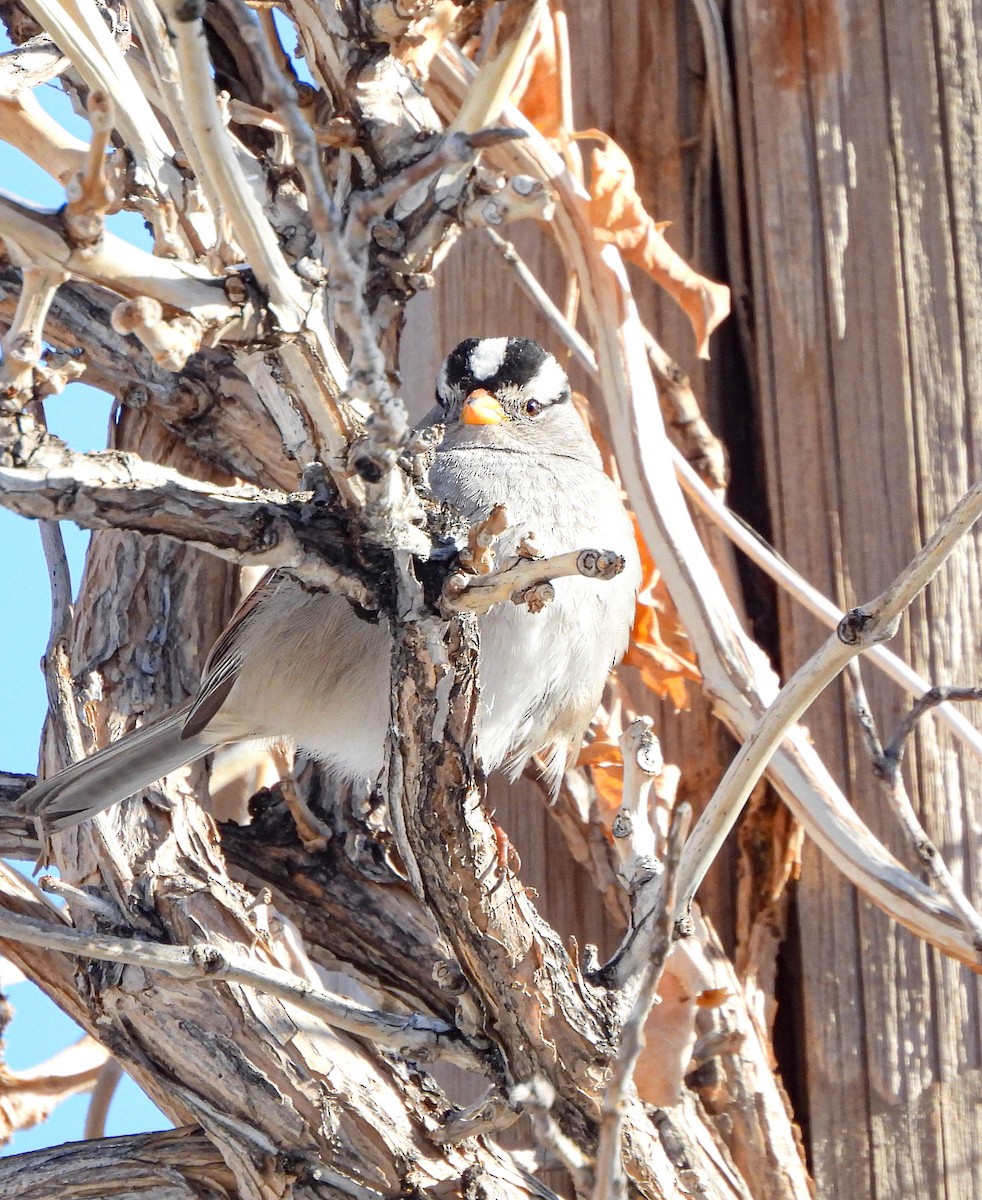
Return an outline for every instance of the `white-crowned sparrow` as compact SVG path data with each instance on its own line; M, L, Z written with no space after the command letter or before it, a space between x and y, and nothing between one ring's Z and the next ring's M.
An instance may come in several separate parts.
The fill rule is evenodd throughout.
M592 546L616 551L626 559L624 571L609 583L582 578L557 578L554 601L539 614L509 603L497 605L480 618L478 750L485 769L518 774L533 753L543 755L548 785L555 788L599 702L607 676L626 649L641 573L632 526L616 487L603 471L598 451L571 402L568 378L555 358L530 339L471 338L458 345L440 368L431 422L446 422L429 476L432 492L473 523L486 517L494 505L506 502L512 523L498 544L501 555L512 555L529 530L545 556ZM381 769L390 709L390 634L386 625L363 621L343 598L303 589L295 580L273 573L245 601L211 651L197 698L38 785L24 796L24 804L50 831L70 827L154 782L163 775L231 740L286 737L344 778L374 781Z

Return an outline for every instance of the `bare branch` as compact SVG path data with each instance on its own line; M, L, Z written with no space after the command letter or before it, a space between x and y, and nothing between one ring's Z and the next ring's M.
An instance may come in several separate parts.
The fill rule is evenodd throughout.
M688 498L752 561L783 589L829 629L835 629L841 619L841 610L799 574L762 540L760 536L721 502L686 462L676 456L674 462L677 477ZM909 694L920 697L930 688L930 684L906 663L882 644L867 649L866 658ZM937 715L955 737L977 757L982 759L982 734L950 704L946 702L937 707Z
M567 1170L573 1183L577 1195L585 1195L589 1189L590 1173L590 1162L579 1146L562 1131L552 1112L555 1099L555 1090L546 1078L538 1076L526 1083L516 1085L509 1093L510 1100L530 1116L534 1132L539 1143L554 1154Z
M44 438L23 466L0 465L0 504L25 516L53 520L70 519L87 528L119 528L174 537L238 564L281 568L313 585L329 588L367 608L374 608L378 568L366 571L354 562L340 519L321 504L311 508L307 496L292 497L247 486L217 488L123 453L74 454L52 438Z
M229 954L217 946L202 942L193 946L179 947L86 932L0 910L0 937L77 956L132 964L197 983L224 981L250 987L278 998L315 1015L334 1028L362 1037L407 1057L422 1061L437 1057L471 1069L484 1070L481 1058L468 1048L456 1028L426 1017L379 1012L327 992L281 969Z
M91 247L100 241L104 232L104 219L116 195L106 170L106 152L115 121L115 107L111 98L102 91L91 91L88 98L87 111L93 134L82 170L66 186L67 203L63 212L65 227L73 243L80 248Z
M47 1149L0 1159L0 1190L8 1200L60 1200L67 1195L80 1196L87 1190L109 1200L140 1200L149 1193L179 1200L201 1200L204 1196L232 1195L235 1191L234 1177L213 1142L195 1126L164 1131L62 1145L55 1156ZM328 1200L343 1200L342 1192L327 1191Z
M871 756L874 772L882 781L891 806L913 853L923 864L930 878L960 916L982 960L982 918L960 886L918 818L904 783L902 765L905 745L917 722L927 711L946 701L964 702L982 699L982 687L936 687L927 692L911 709L900 722L888 746L884 748L880 742L862 683L858 662L853 661L848 672L849 684L853 694L853 707L862 728Z
M15 244L19 249L21 260L51 271L62 271L103 286L126 297L148 296L177 311L190 313L209 328L217 326L227 333L241 332L239 307L230 303L222 281L198 265L156 257L106 232L98 245L84 250L73 248L67 240L57 214L42 212L21 203L11 196L0 193L0 235L8 245Z
M270 305L282 329L288 332L299 331L311 302L308 290L290 269L267 218L234 152L232 141L227 135L216 97L203 21L197 9L169 0L162 6L167 16L180 71L180 86L185 100L185 115L194 140L202 157L205 176L202 181L209 185L217 207L229 217L236 239L241 243L249 263L269 297Z
M110 1105L123 1074L122 1069L115 1059L110 1058L105 1062L100 1070L94 1086L86 1116L83 1135L86 1139L97 1139L105 1136L105 1126Z
M691 816L691 807L684 802L677 805L673 812L665 854L663 881L656 912L648 927L648 936L637 940L644 943L638 957L643 966L640 980L631 981L631 990L638 988L630 1013L622 1029L619 1047L603 1098L600 1136L595 1169L594 1200L621 1200L627 1195L621 1148L625 1101L644 1042L644 1025L654 1003L665 962L671 948L675 926L676 886L684 841Z
M872 646L895 635L902 613L936 573L982 513L982 481L972 487L939 526L934 535L893 583L871 602L851 610L841 620L838 631L789 679L735 758L693 832L683 855L679 885L683 908L695 892L752 790L791 726L846 665L848 661ZM978 969L982 969L982 952L964 953L959 956Z
M21 289L15 314L8 330L0 342L3 358L0 368L0 396L22 399L29 395L36 365L42 353L44 323L58 288L67 276L61 271L33 267L29 260L23 264Z
M516 604L524 604L532 611L538 611L554 598L549 582L557 578L579 576L607 581L616 577L624 568L624 558L611 551L585 549L551 557L530 559L518 558L505 567L483 575L458 572L448 578L445 584L441 604L447 614L457 612L485 613L496 604L509 600Z
M69 6L50 0L27 0L26 6L65 54L69 56L90 89L114 97L119 114L120 132L152 186L162 195L181 188L180 175L173 163L173 149L156 116L138 84L130 67L97 9L86 5Z
M69 644L74 612L72 585L64 542L58 521L42 519L39 524L41 538L50 584L52 607L50 632L43 663L49 710L54 735L57 739L66 763L77 762L85 756L85 745L77 712L71 672Z

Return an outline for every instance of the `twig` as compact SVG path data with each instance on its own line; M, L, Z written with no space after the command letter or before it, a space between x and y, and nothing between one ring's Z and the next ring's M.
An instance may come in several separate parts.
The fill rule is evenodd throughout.
M552 600L554 594L550 581L562 577L580 576L607 581L616 577L624 568L624 558L611 551L586 549L533 560L518 558L504 568L482 575L473 575L458 571L446 580L440 605L445 615L463 612L484 613L496 604L509 599L516 604L525 604L532 612L537 612Z
M162 7L166 11L180 72L180 86L185 99L185 114L213 192L231 222L235 237L241 244L257 278L269 297L270 306L281 328L286 332L299 331L310 301L299 278L291 271L266 216L235 155L231 139L226 134L215 93L205 32L202 19L203 7L168 0Z
M371 402L376 419L374 434L382 437L388 451L399 449L410 429L404 405L392 393L384 356L375 333L366 299L367 245L352 248L342 237L341 217L326 187L316 136L298 104L295 90L275 59L257 17L243 4L238 4L239 31L244 43L252 49L263 66L263 84L267 99L280 116L288 132L295 160L303 178L312 228L319 235L329 269L330 288L337 304L339 317L351 341L351 370L348 385L353 395Z
M321 163L320 151L314 131L298 104L296 90L293 81L284 76L282 64L277 62L263 28L254 12L242 3L237 5L238 31L243 43L251 49L263 67L262 85L267 102L276 110L290 139L294 160L304 180L306 198L312 227L332 247L338 243L341 222L340 215L328 191Z
M837 632L786 683L736 756L696 826L683 854L679 886L683 907L688 904L761 775L789 729L851 659L877 643L895 635L901 615L948 558L982 512L982 482L976 483L949 513L929 541L886 590L868 604L854 608L841 619Z
M974 701L982 699L982 687L959 687L942 685L930 688L915 704L898 725L893 737L884 751L884 757L899 770L903 757L905 742L922 716L928 711L946 703L953 702L958 703Z
M901 769L906 741L920 718L927 711L946 701L964 702L982 699L982 687L935 687L922 696L900 722L888 746L884 748L881 744L867 700L857 662L849 663L848 676L853 695L853 708L862 729L872 761L874 772L883 783L891 804L912 851L924 866L929 876L961 917L976 949L982 958L982 918L954 877L934 843L928 836L915 811L905 786Z
M433 151L412 163L374 190L358 193L352 197L346 229L346 237L350 244L357 245L366 241L369 235L371 222L385 214L405 195L448 166L470 164L481 151L525 135L523 131L507 127L480 130L468 135L459 131L442 137Z
M744 207L741 202L737 126L734 103L734 90L725 29L717 0L691 0L700 26L706 63L707 87L718 151L728 275L737 323L744 343L747 360L753 361L753 342L748 320L749 291L744 261L741 222Z
M638 957L643 966L631 1012L622 1029L620 1045L604 1094L599 1141L596 1161L593 1200L619 1200L626 1196L626 1183L623 1170L621 1144L626 1094L644 1043L644 1025L654 1003L665 962L671 947L675 925L676 889L683 844L691 816L691 807L682 801L673 812L667 840L662 887L657 910L648 928L648 936L637 940L643 942Z
M63 52L68 55L90 89L113 97L118 108L119 129L123 139L134 156L139 170L146 175L153 189L164 197L181 190L181 175L173 165L174 150L127 62L95 5L78 5L72 13L68 6L55 0L26 0L26 6Z
M688 498L745 554L785 591L828 628L835 629L841 618L841 610L802 577L762 540L759 535L722 503L684 460L675 454L674 463L677 477ZM899 657L881 644L867 650L867 658L910 695L921 696L929 689L930 684ZM957 739L978 757L982 759L982 734L949 703L941 703L937 709L937 715Z
M115 121L115 107L110 96L101 91L92 91L89 95L86 107L93 135L88 150L84 168L66 186L67 203L62 215L65 226L74 245L83 248L95 246L104 234L105 216L114 198L114 191L106 172L106 152Z
M73 1095L90 1091L96 1083L107 1060L107 1050L93 1038L87 1035L45 1061L20 1071L13 1071L5 1067L2 1076L4 1131L7 1136L12 1132L29 1128L45 1121L56 1107ZM10 1195L0 1183L0 1194ZM15 1187L14 1194L23 1194Z
M523 288L540 309L541 313L570 349L581 367L594 378L598 378L598 366L596 356L589 344L568 321L560 308L553 301L532 271L521 257L513 244L500 236L494 229L486 228L485 233L498 250L505 262L513 268Z
M614 818L612 831L620 865L618 874L628 891L632 893L632 908L637 889L641 883L661 874L662 868L657 859L655 831L649 818L648 799L654 778L662 769L664 762L658 739L652 731L652 722L647 718L638 718L630 724L618 740L623 760L623 780L622 805Z
M509 1101L529 1115L537 1139L542 1146L551 1151L567 1170L573 1183L576 1195L584 1195L589 1189L589 1161L579 1146L563 1132L551 1111L555 1100L555 1090L547 1078L537 1076L531 1080L513 1087L509 1093Z
M51 726L57 743L60 765L77 762L85 756L85 748L78 716L71 670L69 646L74 617L73 590L69 565L60 526L57 520L41 519L39 523L39 532L48 572L51 601L51 614L49 636L43 661L43 667ZM43 405L39 402L31 406L38 428L47 430Z
M230 120L236 124L252 126L281 134L289 134L288 127L281 117L267 110L247 103L238 99L232 98L229 103ZM357 136L353 123L348 118L335 117L324 126L311 126L315 137L320 146L350 148Z
M91 1097L84 1124L83 1135L84 1139L95 1139L104 1137L106 1120L111 1102L123 1073L119 1061L109 1057L100 1070Z
M360 569L351 558L344 531L328 506L318 506L313 520L304 495L294 498L248 486L220 488L119 452L73 453L54 440L35 436L38 448L25 467L0 466L0 504L24 516L52 520L70 519L87 528L120 528L171 536L240 565L274 566L316 586L327 587L367 608L374 608L378 571ZM18 432L22 448L29 433L22 418Z
M86 910L111 925L117 925L121 919L121 911L111 903L99 896L51 875L42 875L37 880L39 888L45 893L59 896L67 901L70 909L74 910L80 908Z
M194 182L186 185L187 203L182 203L182 219L189 233L188 244L195 249L198 244L202 250L216 249L220 240L218 197L212 192L203 157L189 123L179 83L179 69L167 26L154 0L132 0L127 6L156 85L158 102L173 128L182 153L186 156L194 175ZM164 213L155 206L150 210L158 240L167 241L166 233L161 237ZM172 201L169 207L176 216L177 207Z
M241 321L240 307L229 302L222 280L214 277L207 269L196 264L157 257L106 232L97 246L81 250L71 246L48 216L0 191L0 235L8 246L15 242L24 260L44 269L69 273L77 278L101 285L123 296L149 296L178 311L191 313L208 328L219 326L223 332L236 332L233 323ZM242 335L248 332L240 323L237 332Z
M3 360L0 364L0 397L6 396L22 399L30 394L35 367L42 353L44 324L58 288L68 277L63 271L34 267L28 259L24 260L20 248L8 242L7 251L12 258L22 260L22 284L15 313L7 332L0 341Z
M682 445L681 453L705 484L719 497L725 490L728 478L728 471L725 450L719 438L713 433L698 404L688 376L671 357L649 331L644 329L645 346L654 374L659 396L663 403L667 423L676 433Z
M468 1069L484 1070L480 1057L469 1049L454 1026L415 1014L396 1014L379 1011L324 991L280 969L230 955L217 946L205 942L190 946L174 946L84 932L65 925L58 925L0 910L0 937L77 956L136 965L196 983L219 981L250 987L284 1001L323 1019L329 1026L366 1039L410 1058L420 1060L438 1059L453 1062Z
M468 530L467 545L460 550L458 557L461 565L468 574L487 575L493 570L496 556L496 547L500 537L510 525L510 514L505 504L498 504L493 507L487 518L477 522Z

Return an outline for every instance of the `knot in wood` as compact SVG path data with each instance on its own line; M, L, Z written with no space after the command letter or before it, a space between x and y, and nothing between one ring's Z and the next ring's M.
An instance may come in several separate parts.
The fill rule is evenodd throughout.
M205 975L215 975L223 971L227 965L227 960L224 954L213 944L202 944L192 947L192 958L195 966L199 968Z
M555 589L549 581L542 581L515 592L511 596L512 602L517 605L524 604L531 613L539 613L555 599Z
M468 985L465 977L459 966L454 960L445 959L437 962L433 967L432 972L433 981L443 990L453 995L462 995L467 989Z
M621 839L630 837L633 831L633 819L631 814L627 811L622 809L617 812L612 825L612 833L615 838Z
M577 559L577 569L583 576L608 581L620 574L624 570L625 562L623 557L611 551L600 551L593 549L586 549L581 552Z
M858 606L846 613L840 621L837 630L837 635L842 642L847 645L855 645L863 640L867 629L873 618L867 609Z

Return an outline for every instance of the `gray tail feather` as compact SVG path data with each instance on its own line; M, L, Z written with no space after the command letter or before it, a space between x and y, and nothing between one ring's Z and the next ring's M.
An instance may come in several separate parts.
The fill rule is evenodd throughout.
M189 704L173 710L161 718L134 731L93 755L70 766L38 784L23 795L20 806L26 813L36 816L48 832L71 828L152 784L164 775L207 753L216 743L201 735L182 741L180 735L190 708Z

